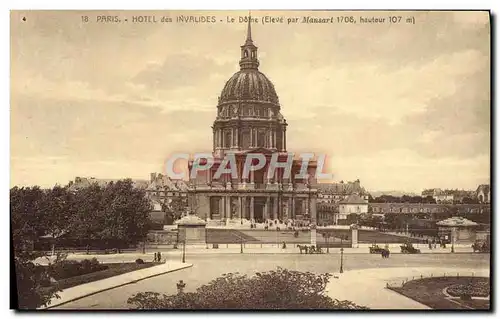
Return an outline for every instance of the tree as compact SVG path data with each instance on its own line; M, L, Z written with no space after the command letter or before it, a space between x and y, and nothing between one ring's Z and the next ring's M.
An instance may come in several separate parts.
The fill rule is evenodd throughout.
M479 204L479 202L477 198L465 197L462 199L462 203L465 204Z
M357 224L359 219L359 218L358 214L354 213L350 213L352 214L347 215L347 223L350 224Z
M39 236L44 234L44 230L41 226L40 220L42 220L40 212L40 207L43 196L43 191L38 187L24 188L13 187L10 192L11 234L15 251L22 251L32 246L35 241Z
M72 199L72 194L65 188L58 186L56 186L52 189L45 190L41 200L39 225L43 230L44 235L51 236L53 252L58 241L59 237L69 232L73 228L72 221L75 212L72 209L73 200Z
M175 295L168 295L151 292L139 293L128 299L128 303L135 308L144 309L263 309L368 309L365 307L359 306L349 301L340 301L325 295L325 288L331 275L327 274L318 275L308 272L291 271L279 267L276 271L257 273L251 277L232 273L226 274L199 288L193 293L182 293Z
M331 239L332 235L330 232L326 231L327 232L323 232L322 235L325 241L325 244L327 249L327 253L329 253L329 248L328 241L330 237Z
M100 239L111 242L122 243L127 244L139 242L145 238L149 229L149 214L152 208L150 202L146 197L144 191L133 187L132 180L128 179L110 183L101 189L100 216L99 216L103 223L99 232L98 232Z
M170 225L176 220L181 217L186 210L187 204L185 198L178 196L175 197L166 197L161 203L162 211L166 212L165 213L165 224Z
M42 190L38 187L29 188L21 188L15 187L10 190L11 235L13 250L10 257L14 260L15 284L17 295L17 308L22 309L34 309L49 304L51 299L57 295L57 289L44 287L49 283L50 279L49 273L50 269L35 263L36 259L46 255L43 253L32 252L33 244L36 240L44 231L39 222L42 220L41 208L44 194ZM56 258L57 264L61 258Z

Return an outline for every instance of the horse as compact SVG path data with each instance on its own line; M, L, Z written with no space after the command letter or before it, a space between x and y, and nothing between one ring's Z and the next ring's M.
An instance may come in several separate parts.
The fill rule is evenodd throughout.
M299 249L301 255L303 250L304 251L306 255L308 252L308 246L304 245L297 245L297 246Z

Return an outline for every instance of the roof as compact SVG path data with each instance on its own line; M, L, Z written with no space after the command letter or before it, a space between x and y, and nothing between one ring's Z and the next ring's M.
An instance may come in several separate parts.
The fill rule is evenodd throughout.
M341 182L337 183L319 183L318 182L317 187L320 193L327 194L334 194L347 193L347 194L356 192L361 193L365 193L365 189L364 188L360 186L359 181L354 181L356 182L349 182L345 183Z
M147 183L147 190L158 190L158 189L170 191L185 191L189 188L184 180L180 180L172 179L168 176L159 174L151 181Z
M117 182L124 179L102 179L91 177L90 178L84 177L76 177L74 181L70 182L69 189L72 190L77 190L88 187L92 185L97 185L103 187L112 182ZM133 179L132 182L133 187L142 189L146 188L148 184L148 180Z
M352 194L345 199L339 202L341 204L368 204L368 201L364 199L360 196L356 194Z
M235 73L226 83L221 93L219 104L231 101L250 100L255 101L270 102L276 105L279 105L279 100L273 84L264 74L255 69L244 69Z
M456 216L441 221L436 223L436 225L440 226L455 227L477 226L479 224L462 217L456 217Z
M488 184L483 184L479 185L476 192L479 193L481 190L483 193L487 193L490 192L490 185Z

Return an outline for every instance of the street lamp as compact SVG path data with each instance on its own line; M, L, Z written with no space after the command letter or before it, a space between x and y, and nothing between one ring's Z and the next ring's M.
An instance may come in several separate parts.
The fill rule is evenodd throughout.
M341 250L340 248L341 254L341 256L340 271L338 272L343 273L343 250L344 252L343 245L343 240L348 238L347 237L347 236L342 235L340 238L341 240Z
M455 238L455 227L452 227L451 232L451 245L452 243L451 249L451 253L454 253L455 252L454 248Z
M185 263L185 258L186 244L186 240L184 237L183 246L182 261L182 263Z

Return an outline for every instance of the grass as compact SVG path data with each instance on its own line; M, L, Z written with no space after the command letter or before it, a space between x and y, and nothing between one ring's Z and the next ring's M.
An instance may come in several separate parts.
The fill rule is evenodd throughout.
M489 286L489 278L481 277L432 277L409 281L401 287L391 287L390 289L418 302L426 305L434 309L446 310L453 309L459 309L468 310L472 309L481 310L486 310L490 309L490 304L489 300L474 299L467 301L456 298L451 299L443 293L443 289L458 284L466 284L470 282L474 284L488 282Z
M216 243L221 244L240 243L242 237L246 243L260 243L264 244L271 243L280 243L284 241L288 244L293 243L300 243L305 244L310 243L310 231L299 231L299 235L296 239L292 230L263 230L259 229L245 230L215 229L206 229L206 239L208 244ZM380 244L391 243L402 243L409 240L414 243L424 242L423 240L415 239L410 239L406 237L369 230L358 230L358 243L376 243ZM317 231L318 243L325 241L320 233L328 232L337 239L329 238L330 247L340 247L340 241L339 236L348 236L348 240L343 242L348 246L351 239L351 231L347 229L321 229Z
M78 276L68 278L57 281L54 285L61 289L65 289L92 282L108 278L130 272L151 267L158 264L154 263L149 263L139 264L135 263L115 263L105 264L110 268L103 270L99 271Z

